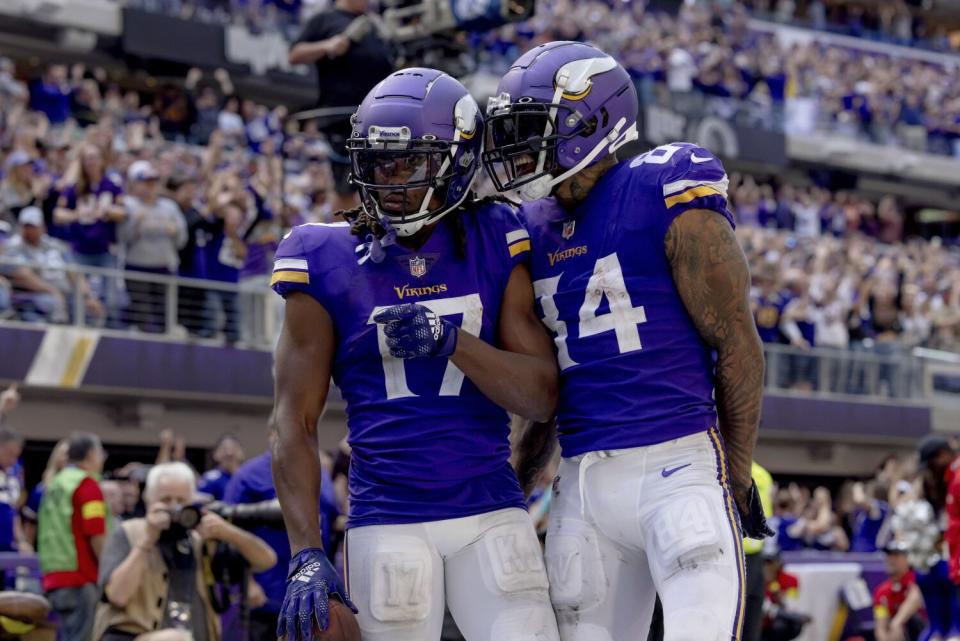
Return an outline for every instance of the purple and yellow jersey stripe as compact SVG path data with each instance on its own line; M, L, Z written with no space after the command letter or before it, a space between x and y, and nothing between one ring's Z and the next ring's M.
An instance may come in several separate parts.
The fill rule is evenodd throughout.
M745 559L743 547L743 536L740 525L739 514L730 489L728 464L726 459L725 448L722 438L716 427L709 429L708 433L716 455L718 472L718 481L723 489L726 511L734 545L739 584L736 609L732 626L731 639L741 639L743 625L746 582L746 576Z
M526 229L522 228L510 231L505 234L509 254L512 259L525 252L529 252L531 248L529 233Z
M271 281L271 287L281 282L292 283L310 284L310 280L308 264L305 259L291 258L280 258L275 261Z

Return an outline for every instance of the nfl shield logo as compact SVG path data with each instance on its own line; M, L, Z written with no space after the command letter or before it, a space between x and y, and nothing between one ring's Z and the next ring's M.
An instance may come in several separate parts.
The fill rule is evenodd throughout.
M570 239L574 233L576 220L572 220L564 223L562 231L562 239L566 240Z
M409 266L411 275L418 278L424 276L426 272L426 262L425 258L417 256L417 257L409 259Z

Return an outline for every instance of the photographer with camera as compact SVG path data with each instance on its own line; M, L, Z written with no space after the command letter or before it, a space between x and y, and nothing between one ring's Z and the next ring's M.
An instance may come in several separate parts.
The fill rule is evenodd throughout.
M147 504L147 516L122 522L110 535L104 547L100 565L99 583L105 597L98 607L93 639L104 641L129 641L141 634L162 629L178 629L188 632L194 641L217 641L221 638L219 621L211 596L212 585L205 579L204 568L209 557L230 554L234 549L255 572L263 571L276 564L276 555L261 539L227 522L215 513L193 505L196 489L194 472L182 461L155 465L147 475L144 497Z

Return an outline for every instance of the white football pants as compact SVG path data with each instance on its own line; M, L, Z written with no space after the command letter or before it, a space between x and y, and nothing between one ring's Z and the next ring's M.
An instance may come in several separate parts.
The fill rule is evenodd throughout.
M563 641L646 641L657 594L661 597L664 615L665 641L739 641L742 624L745 575L739 517L727 486L726 460L719 432L712 430L652 446L614 451L594 452L561 461L547 535L546 556L551 595Z
M349 529L346 542L348 593L359 610L358 619L364 641L437 641L440 637L446 601L457 624L467 641L559 641L557 623L549 600L547 579L540 545L529 516L523 509L511 508L480 515L426 523L366 526Z

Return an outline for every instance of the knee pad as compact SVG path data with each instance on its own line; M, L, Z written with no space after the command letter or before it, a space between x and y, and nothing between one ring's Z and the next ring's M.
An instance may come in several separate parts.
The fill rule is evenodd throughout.
M490 590L505 594L527 591L546 591L548 586L541 548L535 532L526 514L521 514L524 520L510 520L494 526L484 532L480 540L475 546L481 556L480 565L484 581Z
M672 499L668 505L656 512L656 521L647 529L653 532L652 550L648 549L651 559L651 569L660 575L661 580L665 581L682 571L694 570L703 565L717 565L724 561L724 536L729 539L733 534L728 521L725 533L719 528L723 527L717 512L726 508L721 503L711 504L711 498L703 493L690 493L684 496ZM732 558L733 568L738 560ZM732 554L738 553L733 549Z
M596 606L606 598L607 584L599 542L598 534L594 528L582 521L568 519L558 521L548 534L546 548L546 557L547 573L549 578L551 599L558 612L562 610L583 610Z
M431 610L434 565L430 550L425 542L418 538L406 536L391 536L389 541L383 540L370 558L370 576L369 603L372 616L378 621L386 623L416 622L426 619Z

